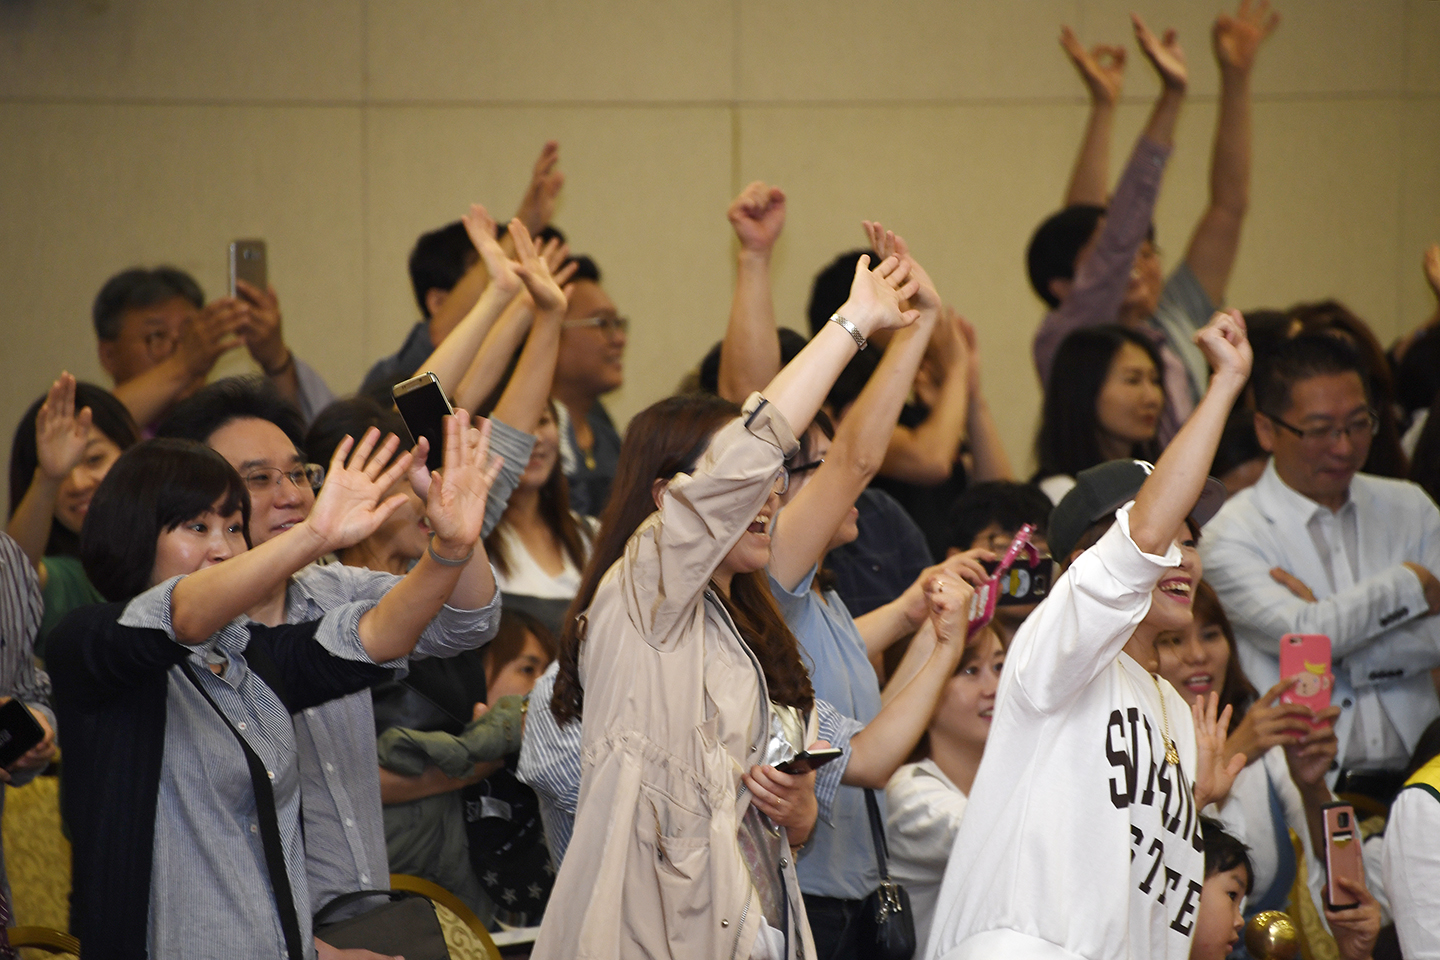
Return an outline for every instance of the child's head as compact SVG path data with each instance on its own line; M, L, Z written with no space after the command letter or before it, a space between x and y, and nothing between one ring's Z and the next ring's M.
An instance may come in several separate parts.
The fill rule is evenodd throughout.
M1191 960L1224 960L1239 939L1244 923L1242 909L1245 897L1252 891L1253 873L1247 847L1232 835L1228 834L1218 822L1208 818L1202 818L1205 878L1195 924L1190 955Z

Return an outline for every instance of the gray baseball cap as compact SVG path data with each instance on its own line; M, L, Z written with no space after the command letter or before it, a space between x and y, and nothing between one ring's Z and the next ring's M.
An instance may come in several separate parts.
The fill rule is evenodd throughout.
M1083 471L1076 476L1076 484L1053 509L1048 525L1048 542L1052 556L1063 565L1085 531L1094 523L1114 513L1117 509L1133 499L1154 468L1152 463L1139 460L1124 459L1108 461ZM1198 500L1188 515L1201 527L1217 513L1226 498L1225 486L1213 477L1208 477Z

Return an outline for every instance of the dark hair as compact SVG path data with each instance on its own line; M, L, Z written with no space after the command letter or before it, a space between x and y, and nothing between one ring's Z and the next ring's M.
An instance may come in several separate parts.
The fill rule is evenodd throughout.
M186 439L206 443L211 435L232 421L251 418L270 422L281 430L303 456L305 449L305 429L303 417L293 405L282 397L268 379L258 375L227 377L210 384L175 405L157 428L157 436Z
M1256 408L1258 412L1282 417L1290 407L1291 389L1295 383L1312 378L1353 372L1359 377L1368 399L1370 387L1363 364L1356 350L1344 340L1327 334L1303 333L1279 344L1254 376Z
M95 492L81 532L80 557L89 580L109 602L131 599L148 588L155 563L158 536L214 509L223 517L240 512L246 544L251 544L248 532L250 501L244 482L225 459L202 443L183 439L163 438L143 441L129 449L116 462Z
M559 643L559 668L551 703L552 714L563 725L582 715L583 695L578 673L579 644L584 640L579 618L589 607L602 578L623 554L629 539L645 519L656 511L652 490L654 482L694 469L717 430L741 413L735 404L707 394L697 393L668 397L641 411L628 425L613 485L577 595L568 612ZM730 596L722 599L741 636L759 660L772 701L808 709L813 705L813 688L800 657L798 642L787 626L771 594L764 570L732 577Z
M820 331L830 318L847 300L854 281L856 266L861 256L869 256L872 268L877 264L875 254L869 249L858 248L840 254L836 257L814 277L807 307L807 315L812 336Z
M407 441L413 443L403 418L393 408L386 408L368 396L357 396L332 402L318 414L303 438L303 449L314 462L327 466L341 442L347 435L357 440L371 427L377 427L383 435L392 433L401 439L401 446L397 451L397 456L407 448Z
M1251 894L1254 880L1254 869L1249 856L1249 848L1242 842L1227 832L1219 821L1206 816L1200 816L1204 853L1204 877L1208 878L1213 875L1243 867L1246 873L1246 895Z
M718 394L718 379L723 341L715 344L700 362L698 373L698 382L700 390L713 394ZM803 335L787 327L778 327L777 332L780 349L780 363L782 367L788 364L804 347L808 342Z
M1210 475L1219 478L1245 463L1258 459L1264 459L1269 456L1260 445L1255 430L1253 409L1238 401L1232 411L1223 430L1210 471Z
M1245 713L1258 697L1258 693L1245 674L1239 658L1237 645L1233 628L1213 587L1203 579L1196 583L1193 605L1193 616L1196 623L1214 625L1220 629L1225 638L1229 652L1226 671L1220 694L1218 709L1223 710L1227 705L1233 708L1227 733L1233 733L1238 727Z
M1398 397L1407 413L1428 408L1440 392L1440 329L1432 328L1419 333L1406 351L1395 372Z
M1069 556L1084 552L1096 544L1114 524L1117 519L1113 511L1095 521L1082 532L1071 549L1070 554L1064 557L1057 556L1053 557L1061 566L1062 570L1068 568L1070 564ZM1194 540L1199 541L1201 534L1200 529L1192 517L1187 517L1185 522Z
M1292 306L1290 313L1295 334L1324 334L1340 339L1353 347L1361 362L1366 393L1379 418L1379 430L1372 442L1363 470L1367 473L1394 478L1405 478L1409 463L1401 443L1401 434L1395 413L1397 398L1395 384L1388 358L1368 324L1338 301L1327 301Z
M1425 426L1421 430L1410 466L1409 479L1418 484L1435 500L1440 504L1440 393L1430 407ZM14 488L14 480L12 471L12 497Z
M1058 279L1073 280L1080 252L1095 234L1101 220L1107 212L1105 207L1091 204L1073 204L1053 214L1039 225L1032 236L1026 252L1027 272L1033 291L1053 309L1060 305L1059 298L1050 290L1050 281ZM1153 222L1147 229L1147 240L1153 243L1155 232Z
M1054 475L1077 475L1082 471L1106 461L1100 449L1097 403L1113 362L1126 344L1137 346L1146 353L1159 375L1164 369L1158 350L1144 335L1117 324L1075 330L1063 340L1057 349L1043 400L1042 417L1036 440L1036 457L1039 467L1033 479L1038 480ZM1154 462L1158 455L1158 446L1154 438L1147 442L1133 444L1131 454L1134 458Z
M949 511L947 545L964 551L969 549L978 534L993 523L1011 534L1027 523L1035 525L1040 535L1045 533L1052 508L1049 498L1036 487L1007 480L998 480L974 484L957 498Z
M487 673L496 674L508 664L519 657L524 650L526 633L534 636L547 655L553 660L556 655L556 642L552 633L540 620L526 612L510 608L503 608L496 634L486 646L484 651Z
M418 238L409 256L408 267L414 294L423 316L429 318L430 314L426 299L428 293L432 288L450 292L479 257L462 221L457 220L424 234Z
M113 341L119 336L121 317L129 310L157 305L180 296L198 309L204 305L204 294L197 282L186 272L170 266L161 266L153 269L132 268L115 275L105 282L95 299L92 308L92 317L97 336L102 341Z
M1440 754L1440 717L1428 725L1417 740L1417 745L1408 764L1401 775L1402 783L1408 780L1419 770Z
M87 407L92 411L92 424L123 451L140 441L140 433L128 410L120 400L103 388L87 382L77 382L74 407L77 413ZM14 513L30 486L39 463L36 436L36 422L39 410L46 400L46 395L42 395L23 413L12 442L9 473L10 515ZM53 556L79 556L79 535L52 519L44 555Z
M585 541L571 511L568 483L558 455L549 475L538 491L538 513L547 528L577 569L583 569L586 562ZM511 559L502 534L506 521L503 514L501 520L485 539L484 543L487 556L501 574L510 574ZM546 403L558 429L558 418L555 401L551 400Z
M601 270L596 263L590 256L581 254L568 257L562 266L573 263L577 267L571 278L571 282L585 280L599 284L602 278Z

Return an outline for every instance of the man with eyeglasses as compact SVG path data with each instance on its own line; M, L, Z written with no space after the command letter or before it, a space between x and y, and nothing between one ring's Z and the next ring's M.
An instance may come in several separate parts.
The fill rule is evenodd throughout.
M313 910L318 910L335 897L352 891L389 888L389 870L375 751L375 724L371 694L366 690L304 711L294 717L299 755L307 869ZM324 471L301 454L305 431L297 412L257 378L227 378L210 385L176 406L161 427L161 435L202 441L223 456L243 478L252 498L249 531L252 545L263 543L307 517ZM248 612L252 619L269 625L309 621L342 604L382 596L399 578L393 574L331 563L303 568L277 593ZM412 657L447 657L488 643L499 625L500 599L484 549L477 549L448 602L422 635ZM487 499L484 532L493 529L526 463L523 457L513 464L507 460Z
M598 516L605 506L618 463L621 438L600 398L623 385L623 357L629 321L621 315L602 287L599 267L587 256L571 258L577 269L568 287L568 305L561 336L552 392L558 402L561 462L569 483L572 510L583 515Z
M335 398L319 374L295 356L284 340L278 302L273 289L262 290L238 280L239 296L218 298L206 305L201 287L188 273L165 265L154 269L130 268L110 278L97 295L92 310L101 364L114 381L114 392L144 429L155 425L175 402L201 388L220 356L243 344L281 396L298 408L307 422Z
M1388 803L1400 785L1399 777L1427 724L1440 714L1440 703L1429 671L1440 664L1440 509L1418 485L1359 473L1378 425L1361 361L1351 345L1332 335L1306 334L1282 343L1255 377L1256 434L1271 458L1259 482L1233 496L1207 528L1200 545L1206 571L1234 625L1242 664L1252 682L1263 691L1278 681L1278 644L1284 634L1325 634L1331 639L1335 678L1333 702L1342 708L1335 727L1340 749L1330 780L1337 790L1364 794Z

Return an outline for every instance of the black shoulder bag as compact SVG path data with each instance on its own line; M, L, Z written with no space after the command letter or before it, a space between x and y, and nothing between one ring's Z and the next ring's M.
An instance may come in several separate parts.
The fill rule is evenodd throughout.
M887 862L888 853L878 806L872 789L865 791L867 809L881 882L879 887L863 900L858 919L860 956L877 960L910 960L916 949L914 918L908 895L904 888L890 879Z

